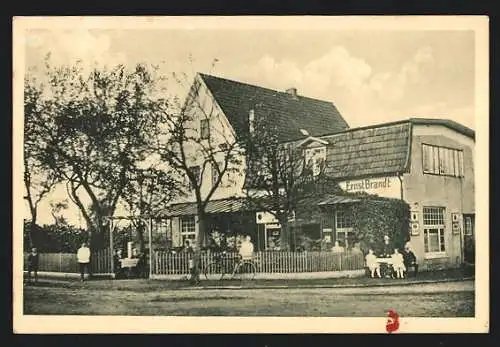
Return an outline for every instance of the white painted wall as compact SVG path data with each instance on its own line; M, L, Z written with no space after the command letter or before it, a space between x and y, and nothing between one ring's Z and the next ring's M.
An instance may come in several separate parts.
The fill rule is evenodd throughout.
M471 148L475 148L475 141L469 137L455 131L445 126L439 125L430 125L414 124L413 127L413 136L443 136L451 139L463 145ZM474 164L475 162L475 152L473 149L472 154L472 158Z
M194 103L195 107L191 110L193 121L187 125L193 136L200 136L200 121L209 115L210 119L210 127L212 146L217 146L228 141L232 144L235 140L235 134L229 122L216 102L200 76L195 77L201 84L197 99ZM221 199L236 196L243 196L243 192L245 164L245 159L243 151L240 147L236 152L243 165L231 166L236 172L227 172L218 188L213 194L211 199ZM200 149L198 144L193 143L187 146L186 145L188 160L191 166L199 165L201 169L203 162L203 158L200 158ZM212 169L209 163L202 174L202 185L201 187L202 197L206 197L212 186ZM179 202L196 201L194 192L185 197L178 198L175 202ZM224 152L218 156L218 161L223 165L225 158Z

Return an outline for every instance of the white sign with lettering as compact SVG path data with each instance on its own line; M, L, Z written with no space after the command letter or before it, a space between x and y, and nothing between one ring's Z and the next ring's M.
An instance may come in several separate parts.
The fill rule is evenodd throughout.
M340 187L345 191L349 193L360 192L365 192L369 194L375 194L382 197L395 198L401 198L401 182L398 177L394 176L395 177L386 177L370 178L359 180L351 180L339 182Z

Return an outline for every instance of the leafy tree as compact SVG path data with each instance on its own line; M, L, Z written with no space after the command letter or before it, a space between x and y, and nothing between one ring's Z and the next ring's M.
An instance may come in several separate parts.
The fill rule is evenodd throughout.
M53 202L55 201L50 202L51 214L54 219L54 223L57 225L59 224L63 225L68 223L67 222L63 215L59 215L61 211L66 210L69 208L67 199L62 201L61 201Z
M28 243L30 248L37 246L34 241L33 234L36 230L39 203L50 193L54 186L60 182L59 177L49 170L43 159L43 149L39 145L40 137L39 139L40 132L38 119L41 117L42 110L41 103L41 91L29 84L26 79L24 94L24 107L25 111L24 128L24 152L23 154L24 174L23 180L26 193L24 197L28 204L31 216L30 226L28 234Z
M94 68L88 75L79 63L74 66L53 66L47 56L44 70L41 74L37 71L31 71L25 82L25 90L36 97L25 98L25 117L31 120L34 131L31 138L38 140L34 144L45 172L59 180L65 181L69 196L81 211L90 233L103 231L104 225L104 217L113 214L127 187L129 173L135 171L137 162L143 159L150 147L151 141L161 131L161 125L165 123L170 107L168 100L162 97L162 78L158 73L158 68L139 64L129 71L122 65L110 68ZM90 199L90 206L85 202Z

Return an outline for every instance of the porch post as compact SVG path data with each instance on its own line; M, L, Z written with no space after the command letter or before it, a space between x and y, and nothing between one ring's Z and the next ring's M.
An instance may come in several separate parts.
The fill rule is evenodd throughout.
M153 271L153 258L152 239L152 219L150 216L148 225L149 233L149 279L153 278L152 277Z
M110 241L111 260L111 272L114 278L114 247L113 236L114 222L113 218L109 218L108 221L109 221Z

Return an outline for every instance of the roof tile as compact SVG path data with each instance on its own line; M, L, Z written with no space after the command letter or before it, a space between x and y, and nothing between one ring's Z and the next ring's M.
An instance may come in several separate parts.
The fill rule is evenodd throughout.
M200 74L212 94L233 127L238 134L246 133L248 129L248 113L258 103L265 114L275 114L277 124L281 128L279 139L284 142L297 140L303 138L300 129L306 129L312 137L336 133L350 128L333 103L297 95L296 97L286 92L282 92L244 83L204 74Z

